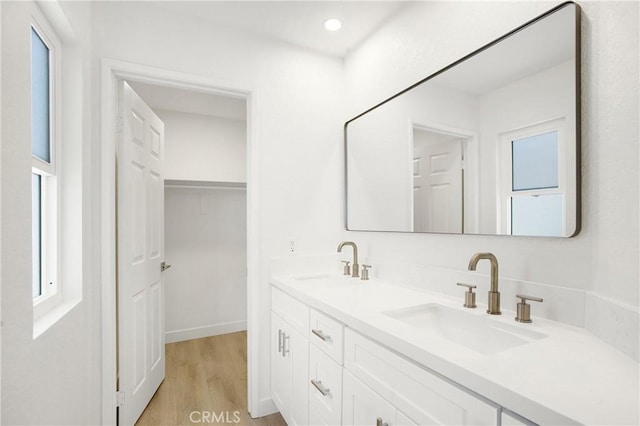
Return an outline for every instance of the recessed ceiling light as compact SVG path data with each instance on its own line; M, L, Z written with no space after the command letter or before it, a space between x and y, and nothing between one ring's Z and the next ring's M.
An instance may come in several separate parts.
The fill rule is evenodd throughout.
M329 31L336 31L340 30L342 26L342 22L339 20L335 18L330 18L325 21L324 24L325 29Z

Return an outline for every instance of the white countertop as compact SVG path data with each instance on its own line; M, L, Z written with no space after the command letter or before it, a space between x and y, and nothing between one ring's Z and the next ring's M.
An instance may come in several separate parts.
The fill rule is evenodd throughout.
M621 352L589 334L583 329L535 317L535 305L531 307L533 323L525 324L514 321L515 312L505 311L499 316L485 314L486 305L481 304L486 295L478 294L478 309L466 309L462 307L463 298L454 299L444 295L392 284L376 279L364 281L347 277L317 275L315 279L298 279L312 277L288 276L272 276L272 284L300 301L333 317L352 329L441 374L469 389L539 424L567 424L576 423L602 425L640 424L639 364ZM542 333L545 337L519 346L489 354L483 354L390 317L382 312L426 304L435 303L473 315L515 327L521 327L524 333L530 331Z

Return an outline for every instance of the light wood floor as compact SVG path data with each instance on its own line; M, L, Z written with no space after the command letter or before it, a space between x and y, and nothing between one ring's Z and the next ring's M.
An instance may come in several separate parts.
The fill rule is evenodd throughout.
M275 426L287 425L279 413L257 419L251 419L247 411L247 380L246 331L228 334L186 341L166 345L166 376L163 382L136 424L156 426L224 424ZM216 422L214 415L221 416L221 412L229 412L222 422ZM233 423L237 419L235 411L241 420L237 423Z

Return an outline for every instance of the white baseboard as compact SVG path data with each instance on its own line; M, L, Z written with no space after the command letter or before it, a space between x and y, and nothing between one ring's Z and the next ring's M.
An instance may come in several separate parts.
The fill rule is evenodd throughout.
M258 413L250 413L252 418L257 418L265 416L279 412L279 410L276 406L272 399L273 398L264 398L259 401Z
M247 330L247 320L242 321L238 321L204 326L186 329L165 332L165 343L171 343L224 334Z

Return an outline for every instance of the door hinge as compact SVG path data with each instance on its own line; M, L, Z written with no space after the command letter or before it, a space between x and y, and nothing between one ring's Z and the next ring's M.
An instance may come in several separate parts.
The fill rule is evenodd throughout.
M115 123L115 130L116 134L119 134L123 132L124 128L124 118L121 116L116 116Z
M116 394L116 407L120 407L124 405L125 401L125 392L123 391L117 391Z

